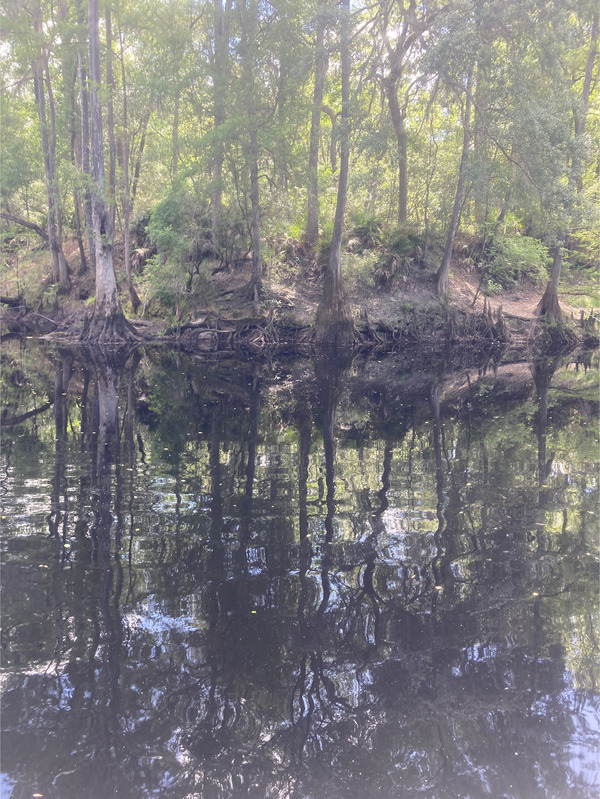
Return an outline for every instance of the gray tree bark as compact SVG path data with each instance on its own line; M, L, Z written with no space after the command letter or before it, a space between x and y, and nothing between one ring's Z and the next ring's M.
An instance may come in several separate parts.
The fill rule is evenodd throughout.
M223 0L213 0L214 39L213 62L213 93L212 97L214 126L216 135L211 166L211 231L213 243L219 246L222 221L222 176L225 148L221 129L226 120L227 74L229 39L231 19L232 0L226 0L223 7Z
M315 323L316 339L319 345L343 349L351 346L354 340L354 325L344 290L341 267L341 249L348 184L350 139L350 19L349 0L342 0L340 11L341 16L340 35L342 86L342 103L340 149L340 167L334 227L329 261L325 271L323 294L317 311Z
M89 61L90 65L90 106L92 205L93 229L97 259L96 272L96 291L94 311L92 317L88 319L81 335L82 340L104 343L139 339L138 334L124 317L118 294L113 262L113 239L114 233L111 214L107 205L106 196L102 112L100 99L101 77L99 31L99 0L88 0Z
M452 252L460 217L460 212L464 191L471 139L471 132L470 128L472 103L471 91L472 85L473 67L471 67L468 77L465 93L465 105L462 117L463 129L463 141L457 186L454 201L445 248L441 264L436 275L436 289L438 296L444 297L447 295Z
M124 256L127 287L134 314L139 308L141 301L133 284L130 247L130 222L133 205L131 200L129 166L130 153L129 148L129 134L127 88L124 53L123 37L122 28L119 24L119 40L120 54L121 76L123 99L123 188L122 200L124 233Z
M398 88L400 76L394 68L385 83L385 89L392 122L396 138L398 159L398 175L399 185L397 216L397 222L399 227L405 224L407 220L408 190L407 157L407 135L405 121L405 109L400 106L398 95Z
M319 232L319 213L318 202L319 198L318 183L318 162L320 138L320 124L328 62L328 57L324 42L325 20L320 16L317 22L315 52L315 75L309 146L308 177L307 220L305 236L307 244L314 248L318 240Z
M571 165L570 178L570 183L578 194L583 190L583 182L581 172L581 163L578 146L585 132L594 68L598 46L599 24L599 15L597 11L593 15L591 33L581 98L577 107L573 110L575 143ZM549 281L535 311L536 315L554 320L558 322L562 321L562 313L558 298L558 289L562 267L562 251L566 237L566 231L562 231L558 236L553 253L553 262Z
M83 201L85 224L87 232L90 259L94 275L96 270L96 262L95 241L93 233L92 204L90 182L90 141L89 118L89 98L87 82L86 57L82 46L80 45L77 52L78 76L80 95L81 154L81 168L84 178ZM81 0L77 0L77 16L79 29L83 31L85 20Z
M32 64L34 93L39 117L48 207L48 218L47 225L49 250L50 248L52 282L60 284L62 291L70 290L70 281L68 265L62 247L62 226L60 210L60 201L55 162L56 136L55 108L47 60L47 53L43 49ZM41 9L36 5L34 19L34 31L41 34Z
M256 30L256 14L257 10L254 2L246 0L240 6L242 31L242 73L246 107L249 128L248 133L248 142L246 146L246 158L250 172L251 220L252 274L250 285L250 297L254 306L254 312L258 314L260 299L263 290L261 245L260 232L260 204L258 154L258 122L256 112L255 90L256 90L252 49L254 45Z

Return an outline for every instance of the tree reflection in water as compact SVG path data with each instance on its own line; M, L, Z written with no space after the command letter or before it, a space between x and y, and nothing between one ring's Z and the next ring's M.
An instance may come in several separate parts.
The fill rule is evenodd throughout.
M597 729L597 644L591 619L597 607L595 554L587 528L598 497L590 432L599 407L587 397L584 415L579 400L591 386L586 373L557 364L458 375L396 368L395 363L209 363L154 351L120 358L104 353L37 353L33 362L20 350L5 369L10 442L4 453L3 514L10 518L4 538L4 766L7 795L18 797L243 797L592 797L598 780L594 757ZM21 376L29 369L28 381L49 399L32 416Z

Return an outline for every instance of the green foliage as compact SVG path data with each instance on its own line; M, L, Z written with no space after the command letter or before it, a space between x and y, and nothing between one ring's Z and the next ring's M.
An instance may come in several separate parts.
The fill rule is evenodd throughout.
M363 283L368 284L372 283L372 275L380 260L380 254L378 250L366 250L362 253L344 252L342 256L342 269L349 279L355 281L358 277Z
M187 279L187 274L180 264L174 260L165 260L160 256L153 256L145 265L142 290L146 302L154 300L170 309L176 308L184 296Z
M324 227L318 246L317 258L317 262L320 267L323 268L327 265L330 256L333 236L333 222Z
M489 249L488 257L484 265L487 290L493 292L503 288L508 288L525 279L538 283L547 278L547 267L549 263L548 248L539 240L526 236L513 236L504 236L496 238Z
M411 255L415 247L422 245L422 238L416 231L405 227L391 229L383 234L382 239L382 245L385 251L391 254L405 256Z
M186 190L186 186L182 183L177 183L167 194L150 212L150 218L147 228L148 235L161 256L170 261L184 263L190 259L194 246L200 239L205 238L209 230L209 221L206 213L206 209L194 201L194 197Z
M383 236L383 224L381 219L377 217L372 217L366 214L357 213L352 217L349 235L350 239L356 239L361 249L373 249L381 245Z
M596 47L591 3L511 3L458 1L450 4L395 4L352 10L351 157L345 238L349 255L378 251L382 268L412 257L419 244L434 264L435 242L445 240L455 192L463 135L466 77L473 70L473 132L461 222L462 232L504 232L485 264L488 290L501 290L523 277L539 280L545 273L544 258L531 242L510 240L505 231L521 230L544 241L566 239L565 266L585 288L594 283L597 253L598 82L594 78L585 93L586 64ZM136 215L149 213L147 224L134 231L136 247L155 246L158 255L144 278L146 292L169 299L198 292L202 263L215 258L233 266L248 254L251 201L249 155L254 147L259 176L260 235L274 250L284 236L300 242L304 232L308 191L307 168L315 73L316 19L325 19L324 46L330 55L323 100L329 110L321 116L318 165L319 221L323 234L317 260L322 265L328 260L338 181L340 124L341 88L339 59L332 58L339 34L338 8L330 3L222 4L219 26L212 12L195 16L186 0L124 4L113 18L114 124L119 148L116 171L117 206L124 195L124 141L128 144L130 189ZM75 224L73 188L82 196L91 183L81 172L81 153L72 154L72 142L79 142L82 101L75 76L77 46L86 47L86 32L76 24L76 7L68 2L57 17L51 4L9 4L3 39L0 104L4 135L0 141L1 197L4 209L43 226L48 202L31 65L44 50L56 113L56 175L65 239ZM409 229L397 230L400 154L386 90L393 68L383 34L403 58L397 89L406 134L407 218L423 235L423 242ZM210 237L210 204L218 197L214 236ZM242 43L249 30L257 32L249 49ZM37 33L33 24L33 7L40 16ZM106 66L106 49L102 50L102 72ZM579 240L570 246L575 229Z
M180 181L173 186L164 199L151 210L145 231L157 252L146 264L142 284L142 291L147 302L155 300L168 308L176 310L178 314L185 310L206 279L203 267L204 262L215 258L215 250L210 241L210 222L206 206L197 197L186 181Z

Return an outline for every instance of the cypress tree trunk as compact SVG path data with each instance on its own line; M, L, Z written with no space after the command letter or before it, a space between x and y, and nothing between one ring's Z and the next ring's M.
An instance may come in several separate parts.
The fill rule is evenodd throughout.
M96 268L95 242L93 232L92 205L90 183L90 142L89 119L89 101L85 53L82 47L78 46L77 56L79 91L80 89L80 114L81 136L81 167L85 182L83 192L83 201L85 224L87 232L90 260L95 274ZM83 10L81 6L81 0L77 0L77 16L79 29L83 31L85 22Z
M106 343L139 339L138 334L124 317L119 299L113 264L113 231L112 216L106 202L103 140L102 109L100 101L101 74L100 65L100 49L98 29L99 9L99 0L88 0L88 21L90 64L90 108L92 204L93 229L97 261L96 270L96 290L95 305L92 317L87 321L81 336L82 340Z
M115 224L115 214L116 208L115 204L116 188L116 147L114 113L114 94L115 86L112 61L113 56L112 39L112 19L110 6L106 4L105 13L106 53L106 84L107 90L106 109L107 135L109 146L109 168L108 191L108 207L111 219L111 226L114 232Z
M407 135L405 121L405 110L401 108L398 99L398 92L399 76L394 68L387 80L385 86L391 118L397 143L399 189L398 197L397 220L398 226L404 225L407 220L408 179L407 172Z
M78 162L77 149L77 124L76 89L78 70L77 58L79 46L73 42L75 31L69 23L69 16L67 4L61 1L58 5L58 16L64 28L61 36L63 97L64 111L68 126L70 141L70 156L71 164L75 167ZM84 274L87 270L87 263L83 239L81 219L81 204L78 186L76 184L73 190L73 206L75 222L75 230L80 256L79 274Z
M573 112L574 120L575 145L573 152L570 175L570 184L579 195L583 189L583 185L578 144L584 135L593 75L593 69L595 62L598 44L599 22L599 15L596 10L593 17L591 34L581 99L578 108ZM562 248L567 234L564 230L559 236L553 254L553 261L550 278L543 295L536 309L536 315L552 319L558 322L562 321L562 314L558 298L558 288L562 267Z
M171 180L174 184L177 175L180 155L179 144L179 121L180 99L180 91L177 89L174 100L174 111L172 133L171 175Z
M550 279L539 303L535 310L536 315L553 319L557 321L561 320L562 314L558 298L558 287L562 266L562 250L563 242L559 240L554 248L553 257L553 261Z
M349 103L350 97L349 0L342 0L341 9L341 38L342 96L340 166L336 208L330 258L324 276L323 294L317 311L315 323L317 344L338 348L346 348L352 346L354 339L354 328L351 314L344 292L341 269L341 248L349 169L349 151L350 143L349 130L350 114Z
M436 289L438 296L445 297L448 289L449 273L454 242L458 226L466 176L466 170L468 162L471 139L471 133L470 129L472 101L471 94L473 67L471 67L467 81L466 91L465 108L463 116L463 141L458 180L450 223L443 258L436 276Z
M309 146L308 178L307 219L305 238L308 244L312 247L316 245L319 233L318 182L318 161L320 138L320 124L328 62L327 53L324 44L324 33L325 23L322 17L318 18L317 25L315 55L315 77Z
M247 114L249 127L246 157L250 172L251 218L252 274L249 290L249 294L254 306L254 312L258 315L260 299L263 291L261 246L260 233L260 203L259 186L257 121L255 105L255 82L252 49L255 45L256 12L255 3L245 1L241 6L242 42L242 72Z
M123 194L122 198L124 233L124 256L127 287L134 314L142 303L133 284L132 276L130 246L130 223L132 208L130 189L129 166L129 136L127 90L122 29L119 24L119 37L123 103Z
M254 312L258 315L260 298L263 290L262 277L262 263L260 229L259 175L258 168L258 146L256 129L253 128L250 133L250 147L249 151L250 161L251 203L251 226L252 260L251 296L254 306Z
M55 110L46 53L42 51L32 64L34 93L39 117L48 207L48 218L47 225L49 249L50 247L52 281L60 284L62 290L67 292L70 288L69 270L62 247L62 228L60 214L60 202L55 163L56 135ZM35 10L34 27L35 32L41 35L41 10L38 5Z
M214 127L218 137L215 142L211 166L211 231L213 243L219 247L222 218L222 173L225 149L219 128L226 122L227 71L229 38L232 0L226 0L224 8L221 0L213 0L214 6L213 12L214 24L213 79L213 93L212 98Z

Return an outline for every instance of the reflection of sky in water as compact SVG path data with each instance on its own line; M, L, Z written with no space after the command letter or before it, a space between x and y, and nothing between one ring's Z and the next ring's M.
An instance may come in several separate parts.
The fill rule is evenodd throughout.
M0 799L11 799L13 792L14 787L18 784L18 780L13 780L5 774L0 774Z
M156 603L145 602L136 612L126 613L123 617L123 624L133 633L141 632L149 634L158 640L170 635L173 631L186 632L194 627L194 620L190 617L174 617L170 616L160 609Z

